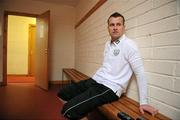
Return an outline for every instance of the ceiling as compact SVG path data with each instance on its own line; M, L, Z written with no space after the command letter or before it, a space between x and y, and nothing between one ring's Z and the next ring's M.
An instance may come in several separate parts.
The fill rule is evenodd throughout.
M76 7L76 5L77 5L79 0L33 0L35 1L39 1L52 3L56 4L67 5L71 6Z

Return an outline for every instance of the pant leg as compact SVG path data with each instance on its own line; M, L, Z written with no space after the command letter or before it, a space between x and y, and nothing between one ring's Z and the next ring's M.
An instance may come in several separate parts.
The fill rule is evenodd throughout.
M64 106L62 110L62 114L66 117L73 120L80 119L86 115L86 114L99 106L113 101L118 100L118 96L110 89L103 85L99 84L92 87L91 87L87 90L81 94L73 98L67 102Z
M85 91L85 90L89 88L88 87L89 85L87 84L91 83L92 79L90 78L91 79L83 80L77 83L73 83L68 85L65 87L61 89L60 90L57 95L58 97L65 101L68 101L73 98Z

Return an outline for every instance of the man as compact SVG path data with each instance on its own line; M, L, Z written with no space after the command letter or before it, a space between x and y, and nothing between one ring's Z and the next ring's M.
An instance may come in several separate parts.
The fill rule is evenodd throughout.
M65 101L67 101L64 105L62 110L62 114L66 117L70 119L79 119L83 118L86 114L95 108L99 106L113 101L118 100L122 93L124 93L127 87L129 80L134 72L136 76L139 90L140 104L140 112L143 114L145 110L153 115L157 114L157 110L151 106L147 104L147 84L144 75L143 65L139 53L138 49L135 43L131 40L125 36L125 20L123 16L115 11L108 19L108 27L109 35L111 36L111 40L106 43L104 53L104 60L102 65L97 71L93 77L87 80L81 81L82 82L72 84L64 88L58 93L58 97Z

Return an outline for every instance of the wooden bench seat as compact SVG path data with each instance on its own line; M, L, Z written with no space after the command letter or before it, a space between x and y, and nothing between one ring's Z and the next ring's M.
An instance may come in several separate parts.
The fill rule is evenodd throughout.
M110 120L120 120L117 115L118 112L123 112L127 114L132 117L132 118L136 120L137 118L142 117L145 119L143 120L169 120L171 119L165 116L160 113L159 113L153 117L149 113L145 113L143 116L139 111L139 103L132 99L127 97L128 96L122 95L120 99L111 103L106 104L99 107L98 108L99 111ZM67 78L73 82L79 82L80 80L84 80L90 78L90 77L72 68L64 68L62 72L64 73L62 74L66 74Z

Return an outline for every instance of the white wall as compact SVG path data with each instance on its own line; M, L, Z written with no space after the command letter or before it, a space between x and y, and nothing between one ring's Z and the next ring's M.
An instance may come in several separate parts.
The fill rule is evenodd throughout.
M173 119L178 120L180 117L180 88L179 90L180 82L180 57L179 53L180 49L180 0L108 0L107 2L76 29L75 52L75 67L82 72L90 76L92 76L101 64L103 57L104 44L109 38L107 30L107 19L109 15L116 11L120 12L125 16L126 20L126 35L134 40L138 45L144 62L145 72L148 82L148 91L149 103L159 109L159 111L163 113ZM127 95L133 99L138 100L137 86L135 80L133 80L130 85Z
M17 75L28 75L28 56L29 48L28 50L29 34L29 25L31 24L36 25L36 19L31 17L27 17L10 15L8 17L8 34L7 39L8 37L7 46L7 74L10 75L10 74ZM18 68L17 65L20 65Z
M50 53L51 60L50 63L50 71L52 75L50 80L61 80L61 73L62 68L67 67L74 67L74 47L75 33L74 29L75 21L75 9L74 7L62 5L47 3L31 0L3 0L5 1L0 4L5 8L1 10L0 18L1 24L2 22L3 10L14 11L24 12L27 13L40 14L48 10L50 10L51 14L50 31L50 45L52 49ZM2 62L0 63L0 81L2 81ZM0 57L2 54L2 39L0 39L1 40L0 49ZM1 61L3 60L1 56L0 58L0 62Z

